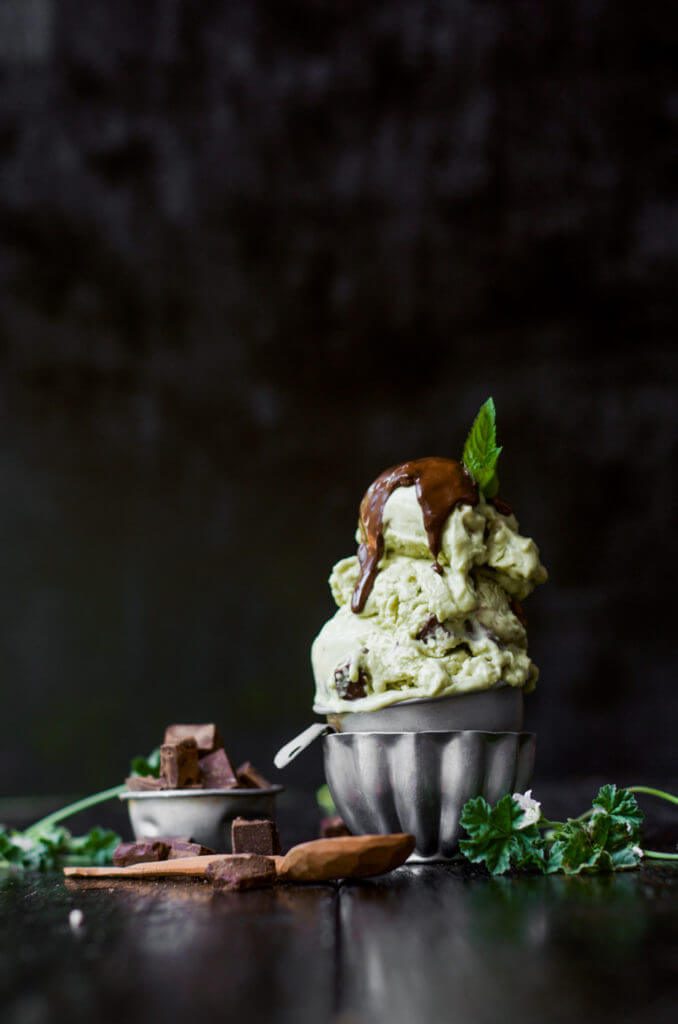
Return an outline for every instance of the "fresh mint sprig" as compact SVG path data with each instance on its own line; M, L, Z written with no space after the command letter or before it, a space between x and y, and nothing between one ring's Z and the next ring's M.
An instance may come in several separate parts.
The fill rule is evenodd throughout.
M67 865L105 865L111 863L114 849L122 840L115 832L95 827L83 836L75 837L64 827L48 827L35 832L22 832L0 828L0 868L29 869L42 871L54 870Z
M58 823L84 810L117 797L127 789L125 783L91 795L56 811L32 825L24 832L0 827L0 870L8 868L43 870L57 869L66 865L103 865L111 863L114 849L122 841L115 832L95 827L83 836L74 836ZM139 756L132 758L130 769L132 775L159 776L160 752L157 748L145 757Z
M460 851L471 862L484 864L492 874L502 874L511 869L529 868L547 874L560 873L571 874L608 872L638 867L642 858L678 860L678 854L667 854L641 848L643 816L633 793L646 793L678 804L678 798L663 791L640 786L620 789L613 785L602 786L589 810L577 818L562 822L549 821L541 813L541 805L531 797L531 792L503 797L493 809L482 797L469 800L462 810L461 823L470 837L460 842Z
M130 774L133 776L144 776L159 777L160 773L160 748L156 747L151 753L146 756L136 756L132 758L130 765Z
M469 800L463 808L461 822L471 838L460 842L460 851L473 863L484 863L493 874L501 874L513 867L520 868L528 867L545 870L545 852L537 825L529 822L527 814L515 798L507 795L500 800L493 809L482 797Z
M462 457L464 465L486 497L491 498L498 494L499 484L496 467L503 446L497 446L496 433L496 412L493 398L489 397L481 406L466 440Z

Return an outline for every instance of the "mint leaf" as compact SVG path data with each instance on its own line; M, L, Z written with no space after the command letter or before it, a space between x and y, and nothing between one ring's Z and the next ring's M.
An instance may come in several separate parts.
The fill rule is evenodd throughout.
M487 498L496 496L499 486L496 470L497 461L503 448L496 443L496 413L493 399L489 397L481 407L475 419L464 446L463 463Z
M39 871L56 870L65 864L104 865L112 862L112 853L121 840L116 833L96 827L83 836L73 837L68 830L62 827L48 827L41 831L31 835L13 830L0 830L0 868L12 867Z
M618 790L613 784L601 788L593 803L592 814L588 821L571 820L556 829L547 867L549 874L558 871L572 874L619 870L638 866L640 862L639 844L643 817L634 796L623 789Z
M640 830L643 820L643 814L639 807L635 796L624 789L619 789L614 785L606 785L601 788L593 803L594 818L602 814L606 814L614 825L621 826L626 832L629 838L635 841L640 838Z
M158 747L145 757L141 756L133 757L130 764L130 775L145 776L159 777L160 773L160 748Z
M74 863L76 859L78 863L86 863L98 865L105 865L111 863L113 852L120 842L120 838L113 830L105 830L95 826L89 833L79 837L71 837L65 859L69 863Z
M547 873L562 872L569 874L576 874L587 872L612 871L613 867L612 859L603 846L593 841L586 823L575 821L568 821L556 831L555 841L550 852L547 868Z
M501 874L513 867L536 867L543 871L545 864L543 843L536 825L520 828L525 812L513 797L506 795L492 809L482 796L469 800L464 806L460 820L469 835L470 839L460 841L460 851L473 863L484 863L493 874Z

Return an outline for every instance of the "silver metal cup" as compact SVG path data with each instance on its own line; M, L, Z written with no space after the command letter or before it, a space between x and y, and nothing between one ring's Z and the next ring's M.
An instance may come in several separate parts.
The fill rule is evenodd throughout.
M504 684L490 690L450 695L437 698L424 698L399 702L373 711L328 713L327 720L337 732L458 731L464 730L505 731L519 732L523 729L524 706L522 690Z

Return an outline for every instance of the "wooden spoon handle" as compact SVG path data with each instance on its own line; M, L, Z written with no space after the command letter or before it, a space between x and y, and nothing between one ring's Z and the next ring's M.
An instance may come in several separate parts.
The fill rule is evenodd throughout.
M67 877L101 877L134 878L182 876L204 877L208 865L224 859L225 855L215 855L197 856L154 862L148 862L122 867L107 866L103 867L66 867L62 870Z

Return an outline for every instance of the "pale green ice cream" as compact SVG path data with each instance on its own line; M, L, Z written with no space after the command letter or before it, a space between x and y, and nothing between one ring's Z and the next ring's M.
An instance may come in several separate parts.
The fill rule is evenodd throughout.
M533 690L539 672L528 656L526 633L517 603L548 578L534 541L519 534L515 516L502 514L480 494L478 505L458 504L444 523L438 560L442 573L436 571L414 485L395 489L387 499L383 514L383 552L373 586L362 612L351 611L351 596L361 571L356 555L337 562L328 581L339 609L323 628L312 646L312 663L316 685L315 709L322 712L369 711L403 700L485 690L501 682L528 691Z

